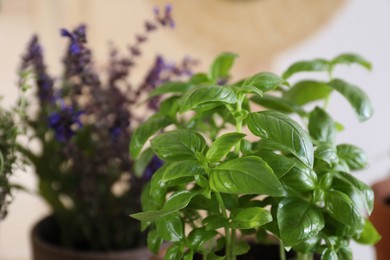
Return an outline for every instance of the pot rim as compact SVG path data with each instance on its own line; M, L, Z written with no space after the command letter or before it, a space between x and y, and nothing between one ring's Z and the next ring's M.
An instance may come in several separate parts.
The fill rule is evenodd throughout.
M33 225L31 232L31 241L33 246L37 246L46 250L50 251L61 252L61 254L68 256L81 255L88 257L102 257L102 259L106 259L107 256L114 254L118 256L125 256L131 253L140 253L145 251L146 247L140 247L132 249L119 250L107 251L81 251L52 244L45 241L39 234L39 228L42 223L54 215L49 215L42 218L37 222ZM146 251L149 252L149 250Z

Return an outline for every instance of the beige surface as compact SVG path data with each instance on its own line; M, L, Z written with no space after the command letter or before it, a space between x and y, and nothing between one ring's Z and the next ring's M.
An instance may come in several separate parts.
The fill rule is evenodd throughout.
M0 95L6 95L5 104L10 104L15 101L17 94L15 86L16 78L16 70L19 62L19 58L32 32L38 32L45 49L45 54L50 67L50 72L57 75L60 71L60 59L65 41L59 37L58 29L62 27L71 28L82 22L88 23L89 29L89 43L99 64L104 63L107 53L108 40L111 40L124 50L127 43L132 42L134 33L140 32L144 19L152 16L151 10L156 1L134 0L37 0L2 0L3 4L0 13ZM19 192L10 208L10 213L6 221L0 224L0 259L4 260L23 259L29 259L29 232L31 225L48 212L45 206L36 196ZM142 76L145 69L157 53L162 53L172 61L179 60L186 55L190 54L203 60L203 67L211 61L216 44L209 35L194 33L191 38L185 34L188 24L178 21L178 30L158 32L147 46L147 50L139 69L132 74L138 81ZM235 68L235 72L241 75L269 67L271 55L267 52L268 57L258 62L259 57L245 54L243 60L252 58L251 67L244 66L243 61L239 61L239 66ZM18 173L15 179L31 189L35 188L35 177L30 169L30 171ZM213 46L211 50L203 49L198 41L204 37ZM193 10L186 10L180 17L177 13L180 9L176 8L177 19L186 15L195 14ZM222 41L218 50L227 50L227 44ZM239 39L241 30L237 29L233 30L235 38ZM205 23L202 15L196 20L200 24ZM180 39L182 31L186 40ZM334 4L334 0L328 0ZM282 47L278 46L278 52ZM251 20L256 18L251 16ZM283 48L289 45L285 44Z

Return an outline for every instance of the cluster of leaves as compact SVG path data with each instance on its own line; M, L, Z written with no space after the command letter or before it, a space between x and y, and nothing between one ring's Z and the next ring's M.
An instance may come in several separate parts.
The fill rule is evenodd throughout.
M281 258L284 259L284 248L297 250L298 259L310 259L314 253L322 255L322 259L353 259L349 244L351 239L364 244L372 244L378 241L379 235L366 217L373 209L373 193L371 189L352 175L353 171L364 168L367 163L366 154L353 144L336 144L336 134L343 129L325 110L332 92L337 92L345 97L362 122L374 113L369 98L356 86L331 76L334 68L340 64L358 64L370 70L371 64L360 56L353 54L343 54L329 61L322 59L298 62L289 67L281 76L267 72L262 72L234 83L226 83L236 55L227 53L217 56L208 73L195 74L188 82L172 82L164 84L152 91L151 95L165 95L159 112L140 125L134 134L130 146L131 155L141 159L152 151L166 163L157 171L143 192L142 199L143 212L131 215L141 221L144 229L148 228L148 246L153 252L157 252L163 240L173 242L164 259L192 259L195 253L203 254L207 259L232 259L249 251L249 246L243 237L254 234L259 241L263 241L269 233L278 238L281 246ZM290 77L301 72L323 72L329 74L329 81L304 80L293 84L289 81ZM289 114L302 119L303 124L298 124ZM243 133L243 127L247 127L254 138ZM156 134L147 148L142 151L148 139ZM267 110L252 112L259 104ZM225 256L218 256L224 248Z
M112 47L106 73L103 73L95 68L92 52L87 45L86 26L82 25L73 30L61 29L60 34L69 42L63 60L63 75L56 79L50 75L44 61L43 49L37 36L33 37L22 59L21 71L31 71L35 76L34 86L38 98L30 99L30 104L39 102L36 114L30 117L28 123L30 127L30 138L40 144L40 149L37 153L28 146L23 148L23 152L35 166L38 178L39 192L50 206L61 231L60 245L83 250L114 250L131 248L147 243L142 238L138 221L130 221L127 215L141 210L140 201L142 187L151 175L162 164L158 158L149 157L145 165L136 164L129 156L128 147L134 127L142 120L142 115L136 113L140 104L146 114L153 113L159 99L153 99L148 102L141 103L144 96L157 85L174 78L178 79L189 74L193 64L192 60L186 59L179 65L167 63L163 57L158 56L147 73L144 81L137 85L132 84L130 76L133 68L142 55L141 48L153 32L162 27L172 27L171 7L167 6L162 12L156 9L154 20L146 21L142 34L136 35L134 44L129 46L128 52L122 54L116 48Z

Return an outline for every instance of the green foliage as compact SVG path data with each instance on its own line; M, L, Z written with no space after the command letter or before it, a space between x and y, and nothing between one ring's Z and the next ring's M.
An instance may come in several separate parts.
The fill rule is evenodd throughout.
M166 259L192 259L194 252L202 254L208 259L223 259L216 256L216 251L225 250L224 259L234 259L238 255L246 253L250 247L243 239L237 239L237 230L244 236L251 234L264 238L266 232L276 236L284 247L291 247L307 259L315 253L321 255L323 259L353 259L348 241L353 240L365 244L372 244L378 241L379 236L374 228L366 219L366 215L371 213L373 205L373 193L369 187L351 175L352 171L364 168L367 164L367 159L363 151L354 145L336 143L337 134L342 128L326 110L329 99L334 92L339 92L346 98L361 120L367 120L372 114L371 103L361 89L340 79L332 79L332 71L340 64L358 64L368 69L372 66L363 57L353 54L343 54L329 61L320 59L295 63L284 72L282 77L268 72L259 73L232 84L216 85L218 80L230 78L229 71L236 56L231 54L222 54L214 62L208 75L201 73L194 76L190 82L163 86L154 92L164 94L165 100L176 99L181 105L173 107L170 116L175 118L176 129L159 134L151 142L151 149L167 163L152 179L145 205L156 205L155 199L162 199L162 204L132 216L151 226L151 249L161 242L156 237L175 243L168 251ZM286 81L292 76L301 72L324 72L329 74L329 81L320 81L313 79L304 79L295 84ZM253 102L268 109L264 111L251 111ZM290 114L302 119L302 124L291 118ZM243 132L244 126L250 130L246 136ZM235 126L235 131L231 131L231 125ZM181 114L189 110L193 113Z

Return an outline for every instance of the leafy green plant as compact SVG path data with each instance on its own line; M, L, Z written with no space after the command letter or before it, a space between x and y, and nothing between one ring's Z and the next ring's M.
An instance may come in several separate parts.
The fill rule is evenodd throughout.
M188 82L168 82L155 89L150 96L165 95L159 111L142 124L134 133L130 146L131 156L142 158L152 150L159 158L165 161L165 165L157 171L143 191L142 200L143 212L131 215L142 222L143 229L148 229L148 245L153 252L157 252L163 240L172 242L164 259L192 259L194 253L199 253L208 259L235 259L237 255L245 254L251 248L244 237L255 234L258 241L263 241L269 233L279 239L281 259L285 259L284 250L294 249L299 259L311 259L314 253L322 255L322 259L353 259L349 244L351 240L368 245L377 242L380 237L366 217L373 209L373 193L370 187L353 176L351 172L364 168L368 162L363 150L352 144L337 144L336 134L344 128L326 112L329 99L334 92L338 92L346 98L362 122L374 114L370 101L360 88L341 79L333 78L333 72L340 64L357 64L371 70L371 64L357 54L343 54L331 60L318 59L294 63L281 76L268 72L262 72L233 83L229 83L229 72L237 55L225 52L216 58L208 73L195 74ZM327 81L307 79L292 83L291 76L302 72L323 72L330 76ZM253 112L256 104L267 109ZM149 148L144 148L147 140L152 137ZM301 119L301 124L289 116ZM224 249L224 256L219 256Z

